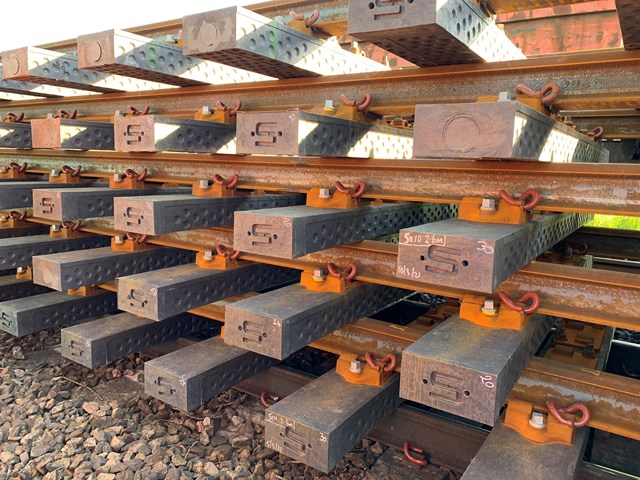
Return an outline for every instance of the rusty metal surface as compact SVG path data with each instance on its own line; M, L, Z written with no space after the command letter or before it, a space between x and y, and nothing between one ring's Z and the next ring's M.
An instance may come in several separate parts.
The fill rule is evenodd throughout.
M155 115L127 116L116 115L114 120L115 150L125 152L146 152L167 151L236 154L236 126L234 125Z
M398 396L399 380L397 374L380 387L348 384L334 370L312 381L266 410L265 415L265 446L304 463L323 472L329 472L347 452L379 422L397 408L401 402Z
M113 189L106 187L91 187L71 189L59 189L57 185L55 188L39 188L33 190L33 215L40 218L60 221L109 216L113 215L114 209L113 204L116 197L151 195L160 193L173 194L183 194L189 191L183 188L156 188L134 189Z
M493 429L472 461L460 480L511 480L525 474L528 480L575 480L579 478L582 460L589 436L589 429L577 429L573 445L545 444L538 444L525 439L518 432L499 422Z
M2 302L19 298L50 292L50 288L35 284L30 279L19 279L14 275L0 276L0 302Z
M371 158L406 159L412 157L412 134L411 130L393 128L310 113L296 109L292 109L285 111L261 112L237 112L237 153L244 155L252 154L273 155L294 155L309 156Z
M551 326L551 319L543 315L535 315L527 323L523 330L493 329L479 326L455 316L448 319L403 351L400 391L401 397L488 425L495 424L512 388L546 336Z
M242 264L235 268L224 270L203 269L194 264L188 264L155 271L117 278L118 298L118 309L156 320L160 320L227 297L261 289L277 286L285 282L294 280L297 276L297 272L288 269L261 264Z
M145 37L128 32L113 29L102 32L79 36L77 42L78 68L92 70L178 86L190 86L212 84L223 84L243 82L254 82L271 78L244 70L191 57L184 55L182 49L163 41Z
M55 118L50 114L46 119L33 119L31 123L33 148L56 148L104 150L114 150L114 129L113 124L109 123L60 118Z
M609 151L601 144L597 143L573 129L517 101L500 101L495 102L442 105L417 105L414 129L415 133L414 150L414 157L419 158L430 157L524 159L563 163L570 162L583 162L608 163Z
M158 322L142 318L129 313L118 314L62 329L61 334L61 342L62 356L88 368L96 368L116 360L134 352L141 351L148 347L184 336L188 336L196 331L204 329L211 325L211 320L189 314L183 314Z
M412 293L401 289L363 284L352 287L342 293L324 292L314 292L299 284L295 284L231 304L225 308L225 342L263 355L282 360L308 344L361 317L373 314L396 303Z
M190 195L155 195L144 197L115 197L114 202L114 227L119 230L143 234L156 235L172 232L227 225L233 224L234 214L237 211L282 207L303 204L305 200L304 196L299 194L279 194L277 195L256 195L225 197L201 197Z
M640 18L638 12L638 4L633 0L616 0L616 8L617 8L623 37L625 50L640 49L640 25L637 23Z
M589 221L593 216L582 214L550 214L541 216L527 223L520 225L483 224L465 220L451 219L401 230L399 238L397 276L405 279L487 293L492 293L505 281L520 269L534 260L547 249L551 247Z
M636 230L611 229L594 227L582 227L567 238L567 241L576 245L586 244L588 249L589 254L601 257L640 260L640 232Z
M177 249L162 247L130 252L113 250L110 246L104 248L67 252L32 257L34 283L46 286L52 289L60 291L114 280L118 277L160 269L193 262L194 258L193 252Z
M0 270L30 266L34 255L44 255L59 252L65 252L107 246L111 240L107 237L98 235L84 235L73 238L53 238L48 235L34 235L34 236L10 238L0 240Z
M59 292L46 293L7 301L0 303L0 329L15 336L22 336L37 332L41 330L82 320L90 317L112 312L116 310L116 295L111 292L103 291L94 295L86 296L74 296Z
M298 258L310 253L341 245L395 233L401 228L408 226L450 217L453 211L448 205L393 203L349 209L318 208L307 206L298 206L238 212L235 216L234 225L234 247L241 251L281 258Z
M321 75L338 75L362 72L372 72L388 70L386 66L342 49L334 38L324 41L301 32L286 25L241 7L231 7L223 9L183 17L183 46L185 54L234 66L247 69L277 78L291 78Z
M575 4L592 1L594 0L488 0L488 3L491 8L491 10L497 13L511 12L536 9L538 8L553 7Z
M29 123L24 122L12 123L4 122L0 124L0 147L9 148L21 148L28 149L32 148L31 127Z
M51 188L62 189L86 187L97 184L91 183L70 183L66 184L60 183L54 183L39 181L22 181L4 182L0 184L0 209L14 209L31 207L33 202L33 192L43 188Z
M451 0L441 1L429 0L393 1L377 0L370 2L350 0L348 15L348 34L362 40L369 41L419 66L446 65L481 62L503 61L526 58L521 52L482 10L476 2L465 0Z
M239 348L226 345L219 337L214 337L149 361L145 363L145 393L161 400L183 411L191 411L214 396L242 381L270 367L275 361L269 358Z

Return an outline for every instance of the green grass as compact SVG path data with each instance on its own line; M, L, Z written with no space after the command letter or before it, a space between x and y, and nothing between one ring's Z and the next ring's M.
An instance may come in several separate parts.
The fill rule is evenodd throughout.
M593 221L590 222L585 226L617 229L640 230L640 217L624 217L596 214Z

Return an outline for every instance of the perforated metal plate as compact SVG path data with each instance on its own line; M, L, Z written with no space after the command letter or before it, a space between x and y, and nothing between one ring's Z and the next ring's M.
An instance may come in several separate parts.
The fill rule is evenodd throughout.
M264 264L248 264L244 263L233 269L223 270L203 269L194 264L178 266L161 270L117 278L118 294L118 309L157 321L227 297L280 285L285 282L294 280L299 275L296 271Z
M9 182L0 182L0 209L15 209L32 207L33 190L43 188L81 188L90 185L105 185L103 184L62 184L38 181L13 181Z
M329 472L347 452L383 419L397 408L401 402L398 396L398 375L394 376L381 387L348 384L334 370L314 380L267 409L265 413L265 446L324 472Z
M19 279L14 275L0 276L0 302L2 302L19 298L46 293L51 291L49 288L39 285L34 284L31 280L25 279Z
M114 129L111 123L58 118L51 117L44 119L35 119L31 121L33 148L62 148L75 149L114 150Z
M145 363L145 393L161 400L183 411L191 411L214 396L234 386L244 380L270 367L275 361L269 358L235 347L225 345L220 338L214 337L152 360Z
M638 3L634 0L616 0L615 2L620 22L625 50L640 49L640 12Z
M8 80L13 79L22 81L104 93L120 91L131 91L152 90L169 87L167 85L119 76L78 68L77 58L75 54L58 52L34 47L25 47L0 53L0 57L3 67L3 79Z
M282 258L297 258L316 251L394 233L407 226L449 218L453 210L446 204L409 204L405 203L363 207L355 209L326 209L304 206L298 206L235 213L234 230L234 247L242 251Z
M422 105L416 105L414 157L436 157L506 159L524 159L558 163L577 162L606 163L609 157L609 151L600 144L571 128L517 101L500 102Z
M144 115L142 116L116 116L114 122L115 140L115 150L127 152L146 152L167 151L236 154L236 125L154 115Z
M110 237L96 235L84 234L81 236L67 239L63 238L53 238L48 235L38 235L26 237L9 238L0 240L0 270L31 266L33 255L44 255L53 253L87 249L107 246L110 242Z
M0 147L9 148L19 148L28 149L32 148L31 129L31 125L28 123L12 123L2 122L0 125Z
M494 329L479 326L455 316L451 317L404 350L402 357L402 372L400 380L400 397L489 425L494 425L509 394L524 369L550 329L551 320L545 316L535 314L522 330Z
M403 129L399 129L348 120L305 112L297 109L284 111L266 112L237 112L237 154L292 155L367 158L405 159L412 157L412 131Z
M99 319L63 329L61 335L62 356L88 368L96 368L121 358L133 352L141 351L148 347L188 335L211 326L211 320L190 314L184 314L169 318L159 322L148 320L129 313L121 313L108 317Z
M369 2L358 0L349 0L348 19L348 34L362 40L366 40L419 66L427 66L512 60L526 58L523 54L489 18L473 0L376 0Z
M53 292L7 301L0 303L0 329L5 331L15 336L21 336L33 333L45 329L82 320L94 316L112 312L116 310L116 295L111 292L104 292L89 296L73 296L58 292Z
M54 188L40 189L33 189L33 216L46 219L60 221L109 216L113 215L113 206L114 198L119 197L160 194L186 194L190 189L180 188L156 188L134 189L113 189L106 187L91 187L61 190L57 186Z
M183 17L183 42L185 54L255 71L276 78L290 78L321 75L332 75L389 70L384 65L342 49L335 39L323 41L263 16L241 7L231 7L210 12Z
M109 30L103 32L78 36L78 67L178 86L190 86L212 84L227 84L245 82L252 82L270 79L269 77L244 70L184 55L181 48L167 43L120 30Z
M592 216L584 214L551 214L542 216L528 223L520 225L507 225L489 224L453 219L401 230L398 251L397 276L431 284L443 285L486 293L493 293L502 282L546 250L590 220Z
M31 223L27 223L26 225L15 227L2 226L2 223L0 223L0 239L46 234L49 230L50 227L47 225L40 225Z
M46 98L51 98L82 95L94 95L99 93L85 90L71 89L53 85L44 85L18 80L8 80L3 78L3 68L0 64L0 92L4 92L8 95L45 97Z
M361 317L371 315L409 296L411 292L404 290L376 285L361 284L342 293L322 292L314 292L299 284L296 284L262 294L227 306L225 312L225 342L258 353L281 360L308 344Z
M33 282L60 291L87 285L114 280L118 277L165 268L188 263L194 261L194 253L190 251L161 247L132 252L114 250L110 247L53 254L33 257Z
M155 235L171 232L213 227L233 224L234 212L238 211L280 207L305 204L305 195L295 194L280 194L278 195L255 195L231 197L198 197L191 195L156 196L117 198L114 199L114 227L119 230L144 234Z

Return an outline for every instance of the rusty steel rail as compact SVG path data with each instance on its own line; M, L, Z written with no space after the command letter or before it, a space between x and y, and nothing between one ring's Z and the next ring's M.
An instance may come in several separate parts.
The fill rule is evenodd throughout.
M73 152L41 150L24 151L11 149L0 149L0 165L28 162L30 173L45 173L66 163L81 163L83 167L82 176L108 178L114 173L133 168L136 172L148 167L149 181L184 184L191 184L194 178L209 178L213 172L228 177L238 173L242 181L238 188L277 191L307 192L311 186L324 187L332 185L339 179L346 184L364 181L368 188L363 198L442 203L459 203L464 196L490 196L496 198L499 190L503 189L515 194L531 189L537 190L542 196L539 208L559 212L590 213L627 216L640 216L640 164L560 164L512 161L508 162L465 160L394 160L253 156L235 156L171 153L138 154L117 152Z

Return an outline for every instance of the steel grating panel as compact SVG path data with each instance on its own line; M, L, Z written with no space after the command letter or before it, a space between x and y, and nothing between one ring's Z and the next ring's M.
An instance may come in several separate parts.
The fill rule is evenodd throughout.
M629 50L640 49L640 18L637 0L615 0L616 7L618 14L625 49Z
M297 278L298 272L286 268L254 263L246 264L227 270L203 269L194 264L178 266L161 270L117 278L118 296L118 308L125 311L150 319L159 320L232 296L276 286Z
M123 189L103 187L89 187L70 190L66 189L60 190L57 186L53 188L39 188L33 190L33 216L50 220L62 221L109 216L113 216L114 206L114 199L118 197L152 195L160 193L173 194L184 194L190 190L183 188L165 188Z
M24 47L22 48L0 52L0 59L3 66L2 76L6 80L18 80L28 82L103 93L122 91L135 91L160 89L170 87L167 85L97 72L78 68L78 63L76 54L58 52L34 47Z
M48 233L51 228L47 225L40 225L31 223L27 223L23 225L14 227L2 226L0 221L0 239L19 237L29 236L36 235L42 235Z
M15 336L21 336L37 332L41 330L82 320L87 318L112 312L116 310L116 295L111 292L103 292L89 296L74 296L59 292L53 292L7 301L0 303L0 329Z
M236 154L236 125L155 115L127 116L116 115L114 120L115 144L115 150L125 152L150 152L165 151Z
M106 150L114 150L114 127L111 123L59 118L50 115L45 119L33 119L31 123L33 148L52 148Z
M264 355L281 360L308 344L361 317L374 314L411 295L411 291L388 287L366 284L360 284L349 289L343 293L323 292L314 292L299 284L295 284L228 305L225 310L225 342Z
M252 72L184 55L182 48L167 43L161 40L148 38L125 31L112 29L102 32L79 36L77 42L78 62L79 68L92 70L178 86L191 86L211 84L227 84L268 80L273 78Z
M398 396L398 378L396 374L381 387L349 384L334 370L319 377L267 409L265 413L265 446L323 472L329 472L345 454L383 419L395 411L402 401Z
M390 69L384 65L342 49L334 38L324 41L305 34L288 26L241 7L230 7L223 9L183 17L183 42L185 54L241 68L247 69L280 79L322 75L339 75L362 72L376 72Z
M211 326L212 321L203 317L187 314L183 314L158 322L142 318L129 313L118 314L62 329L61 334L62 356L88 368L96 368L114 361L134 352L138 352L155 345L181 337L190 335Z
M490 224L454 219L445 220L400 231L398 251L397 277L418 281L486 293L493 293L500 284L545 251L592 219L589 214L547 214L522 225Z
M268 368L276 362L274 360L236 347L225 345L219 337L214 337L149 361L145 363L145 393L161 400L183 411L191 411L214 396L219 394L246 379Z
M101 185L93 183L55 183L40 181L13 181L11 182L4 182L0 183L0 209L15 209L31 207L33 202L33 194L34 190L44 188L54 188L58 189L63 188L79 188L91 185Z
M527 480L576 480L580 477L580 468L589 436L589 428L579 428L575 430L575 437L572 445L565 445L553 443L542 444L533 442L523 437L516 431L501 422L495 425L462 476L460 480L511 480L522 477L525 471Z
M395 233L407 226L448 218L454 213L450 205L438 204L401 203L369 206L351 209L329 209L303 206L236 212L234 223L234 247L242 252L256 253L281 258L297 258L316 251Z
M107 246L110 242L110 238L105 236L82 234L81 236L70 238L54 238L48 235L39 235L24 237L9 238L0 240L0 270L31 266L33 255L44 255L53 253L87 249Z
M49 288L35 284L29 279L19 279L14 275L0 276L0 302L46 293L51 291Z
M601 144L597 143L573 129L517 101L501 101L499 102L447 104L417 105L414 128L416 135L413 150L415 158L433 157L440 158L446 157L482 159L522 159L561 163L576 162L607 163L609 158L609 151Z
M296 109L292 109L285 111L263 112L237 112L237 154L293 155L335 157L406 159L412 157L413 134L411 130L394 128L311 113Z
M480 62L484 61L489 62L524 59L524 55L480 8L478 4L472 0L403 0L395 1L377 0L369 2L358 0L349 0L347 33L361 40L366 40L419 66L447 65Z
M110 247L58 253L41 256L36 256L32 259L33 267L33 282L60 291L98 283L114 280L118 277L156 270L188 263L194 261L194 253L190 251L172 248L160 247L131 252L114 250Z
M156 235L172 232L182 231L228 225L232 225L234 220L234 212L239 211L281 207L304 204L305 200L304 194L280 194L276 195L255 195L224 197L201 197L189 195L158 196L114 198L114 228L119 230L143 234Z
M5 122L0 122L0 147L7 148L19 148L28 149L32 148L31 124L24 122L13 123Z
M507 398L522 372L546 336L551 326L551 318L541 315L533 315L523 330L493 329L476 325L457 316L451 317L404 350L402 357L402 372L400 380L400 397L413 401L488 425L494 425Z

